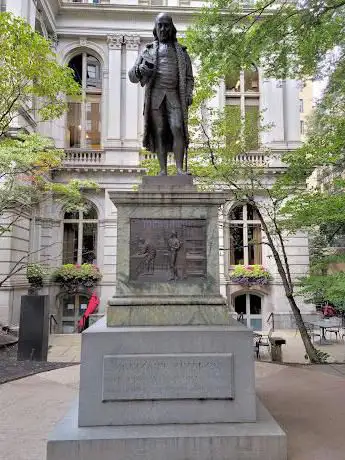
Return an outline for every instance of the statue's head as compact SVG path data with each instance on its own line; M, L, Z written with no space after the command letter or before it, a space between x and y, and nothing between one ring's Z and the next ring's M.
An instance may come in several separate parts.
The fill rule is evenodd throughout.
M155 20L155 26L153 30L153 34L156 40L163 43L172 42L176 42L176 29L173 23L172 18L169 14L165 13L160 13Z

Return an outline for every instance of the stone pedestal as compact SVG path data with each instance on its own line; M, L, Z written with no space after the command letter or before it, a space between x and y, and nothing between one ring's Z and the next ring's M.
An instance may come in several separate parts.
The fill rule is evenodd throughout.
M48 443L48 460L125 460L188 460L286 460L286 436L265 409L257 405L255 395L252 332L231 318L225 301L219 294L218 208L225 200L225 194L198 192L190 176L145 178L138 192L115 192L109 195L118 209L117 246L117 275L116 294L109 302L107 316L83 332L78 412L74 410L55 430Z

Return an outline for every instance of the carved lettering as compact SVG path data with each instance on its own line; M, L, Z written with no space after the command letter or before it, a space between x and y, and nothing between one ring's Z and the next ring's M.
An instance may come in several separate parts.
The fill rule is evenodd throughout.
M103 383L103 401L120 400L201 399L233 399L233 355L229 353L217 353L211 354L153 355L130 355L104 356Z

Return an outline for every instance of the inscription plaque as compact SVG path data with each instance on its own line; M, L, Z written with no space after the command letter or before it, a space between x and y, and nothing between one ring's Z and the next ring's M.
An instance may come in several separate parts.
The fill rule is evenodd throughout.
M103 367L103 401L128 400L156 400L189 399L234 399L233 372L233 353L213 353L211 354L178 354L170 355L166 354L152 355L112 355L104 356Z
M141 281L179 281L198 278L205 278L207 273L206 260L206 219L130 219L130 279Z

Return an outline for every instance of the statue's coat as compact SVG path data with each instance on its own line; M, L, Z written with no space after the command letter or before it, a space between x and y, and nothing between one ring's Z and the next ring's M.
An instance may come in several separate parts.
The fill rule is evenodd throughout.
M145 92L144 111L144 128L143 145L149 152L157 152L157 145L152 122L150 118L151 114L151 94L155 79L155 70L157 69L158 51L159 43L157 40L152 43L148 44L141 54L140 54L135 63L128 73L130 81L134 83L140 82L141 86L146 86ZM176 40L174 44L176 50L179 84L179 96L183 118L184 145L187 149L189 140L188 133L188 111L187 98L192 99L192 95L194 82L192 67L190 59L185 47L180 45ZM142 62L146 55L154 66L154 71L149 79L144 77L140 79L138 76L138 67ZM173 138L169 129L164 138L164 146L166 150L164 153L172 152L173 144Z

